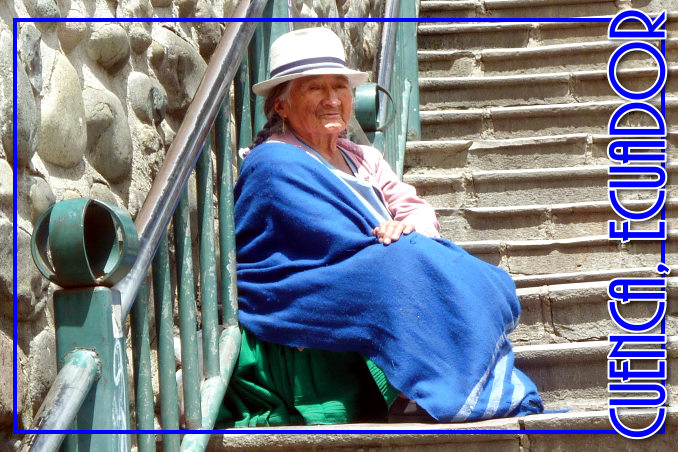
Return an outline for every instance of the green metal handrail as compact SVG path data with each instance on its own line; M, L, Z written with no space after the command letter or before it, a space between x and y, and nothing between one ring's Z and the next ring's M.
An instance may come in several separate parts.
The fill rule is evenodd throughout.
M237 356L240 339L235 307L235 251L233 226L232 167L228 130L228 92L237 68L257 25L251 21L230 23L208 66L205 75L136 222L141 244L136 261L127 275L112 287L75 288L56 292L54 301L57 327L57 346L59 354L78 344L94 352L92 359L101 364L99 374L83 380L87 387L78 389L86 398L69 395L75 390L66 386L66 411L56 409L49 403L43 405L32 427L38 429L45 425L57 425L61 428L123 430L130 429L129 406L126 390L125 338L122 326L127 313L132 310L132 333L136 426L140 429L154 429L153 395L150 380L150 343L148 319L148 293L143 282L153 259L153 292L156 308L156 324L161 395L161 423L164 430L176 430L180 427L174 362L172 288L167 249L167 225L181 192L186 200L186 183L202 147L202 157L198 166L198 186L201 218L199 226L201 265L200 280L201 316L205 365L200 366L196 342L196 308L193 288L191 236L185 201L175 215L174 234L178 259L186 257L185 265L179 273L184 384L184 422L187 428L212 428ZM222 259L221 275L225 318L222 323L227 327L219 334L214 213L212 209L211 150L209 142L205 143L211 126L219 112L218 133L220 193L225 194L219 202L220 243ZM115 434L67 435L64 450L130 450L132 440L127 433ZM178 434L163 436L163 450L204 450L209 435L186 435L180 447ZM56 450L64 435L29 435L23 446L32 450ZM233 17L260 18L267 0L253 0L239 5ZM145 434L138 437L138 447L141 452L155 450L155 435ZM72 363L61 361L57 384L71 369ZM95 243L88 249L80 250L78 255L99 256ZM89 204L84 200L81 215L88 209L101 209L98 204ZM46 231L41 237L40 245L51 245ZM107 278L113 273L104 259L105 270ZM199 367L205 368L206 380L199 376ZM69 285L67 280L54 280L61 286ZM35 253L42 257L50 256L50 252ZM122 221L118 219L113 224L119 228ZM53 390L63 392L62 384Z
M383 126L395 109L395 118L392 124L383 131L374 132L373 145L382 151L387 161L402 180L405 150L407 141L420 139L421 133L419 114L419 101L416 22L385 22L383 27L381 50L378 73L378 84L394 94L392 105L382 92L379 98L378 124ZM416 6L414 1L389 0L386 5L385 17L391 19L416 17Z
M240 349L240 332L237 315L233 205L233 169L229 120L228 87L235 77L236 137L238 147L250 145L254 132L264 125L263 99L251 95L250 86L265 79L268 73L268 49L275 38L288 31L288 24L276 22L261 24L231 23L211 60L202 83L170 148L164 164L136 220L140 243L139 253L129 273L111 287L92 287L58 291L55 295L58 353L62 358L58 379L50 393L66 394L74 401L66 403L66 416L47 401L36 418L36 428L52 425L75 428L126 430L130 428L129 403L126 388L125 336L122 328L127 312L131 314L135 412L133 417L137 429L154 430L156 426L151 373L151 339L148 310L151 292L155 311L155 325L160 395L159 419L162 429L177 432L162 436L162 450L205 450L210 435L188 432L180 442L179 429L209 429L213 427ZM394 102L401 114L381 138L384 147L397 150L402 175L402 154L407 136L418 136L418 131L406 128L419 121L411 118L409 106L415 99L416 78L394 77L388 86L392 92L408 93ZM64 450L130 450L132 443L128 434L69 435L64 442ZM233 17L288 17L287 2L283 0L253 0L249 6L241 4ZM193 250L186 183L195 164L196 168L198 211L198 251ZM74 390L59 383L73 368L74 357L90 369L96 364L97 373L90 372ZM56 450L64 435L29 435L23 446L32 450ZM177 382L174 338L175 280L180 328L182 382ZM145 433L136 437L139 452L155 451L155 434ZM124 222L113 208L85 202L82 208L111 210L114 217L109 223L120 229ZM212 146L208 136L213 121L216 162L216 185L213 180ZM172 276L169 237L173 237L174 259L177 263L176 280ZM397 30L396 59L403 58L398 42L406 39L402 27ZM218 232L215 230L214 185L217 189ZM194 274L193 254L199 255L199 271ZM152 261L152 285L144 284ZM38 238L44 246L48 241L46 231ZM58 413L60 424L52 422L54 415ZM202 334L202 343L198 343L198 327ZM82 326L71 321L82 317ZM200 295L196 299L196 276ZM219 320L219 300L223 316ZM173 227L167 230L173 215ZM184 397L178 397L180 386Z

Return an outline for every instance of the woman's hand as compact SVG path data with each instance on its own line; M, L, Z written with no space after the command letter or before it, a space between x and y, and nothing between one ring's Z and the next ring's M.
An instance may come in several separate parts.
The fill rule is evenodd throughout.
M414 225L408 224L393 220L383 222L371 231L371 235L376 236L379 242L389 246L390 243L398 240L402 234L406 235L414 231L415 229Z

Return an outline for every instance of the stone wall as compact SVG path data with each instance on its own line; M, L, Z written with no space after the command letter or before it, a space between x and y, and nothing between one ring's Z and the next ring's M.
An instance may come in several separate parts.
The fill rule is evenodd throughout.
M51 204L68 198L89 197L111 202L136 215L155 176L224 29L223 23L102 23L98 22L22 23L13 37L12 18L65 18L194 17L198 18L229 17L238 0L18 0L0 3L0 369L0 451L13 447L18 439L12 436L12 213L13 177L17 182L17 236L18 386L18 428L28 428L56 373L54 328L50 298L55 288L40 275L30 257L30 239L33 221ZM381 26L374 23L328 23L345 41L349 65L369 71L374 70ZM380 17L383 0L293 0L294 17ZM17 40L17 156L12 155L12 40ZM16 158L17 173L13 174L12 158Z

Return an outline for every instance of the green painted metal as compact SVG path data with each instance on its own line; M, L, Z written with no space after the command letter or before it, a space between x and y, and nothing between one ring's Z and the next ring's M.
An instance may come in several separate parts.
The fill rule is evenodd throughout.
M215 122L215 145L217 156L219 227L221 283L221 296L223 308L223 324L225 328L220 335L219 346L220 365L218 375L207 379L202 384L202 429L213 428L240 350L241 334L237 319L237 297L235 265L235 239L233 209L233 164L230 146L230 130L228 126L229 102L224 102ZM181 445L181 451L204 451L209 440L209 435L199 434L186 434Z
M407 125L407 141L415 141L421 139L421 130L419 110L420 106L418 76L419 72L418 68L417 47L417 22L402 22L400 25L397 40L397 44L401 49L399 59L403 76L408 80L411 85L411 90L407 109L408 114ZM407 1L400 1L400 17L407 18L417 18L417 8L415 2Z
M382 151L383 154L384 146L384 133L380 131L372 133L367 133L366 136L371 140L372 146ZM386 155L385 156L386 160L390 163L391 163L388 159Z
M250 95L249 55L245 54L242 61L235 79L234 95L237 142L237 147L242 148L250 145L253 141L252 118ZM241 164L240 158L238 164Z
M215 139L217 158L218 199L219 229L221 298L222 302L222 325L227 326L238 325L237 312L236 256L235 239L235 231L233 211L234 200L233 191L233 160L230 145L231 141L229 123L229 103L225 102L217 117L215 125Z
M256 135L265 126L266 120L263 107L265 99L260 96L256 96L251 90L251 86L268 78L269 70L269 53L270 45L276 38L290 30L290 22L265 22L258 25L250 43L248 54L243 59L236 78L235 93L235 111L237 130L237 146L241 148L249 146ZM263 17L268 18L279 18L284 19L289 18L287 0L271 0L267 4Z
M388 90L392 93L399 93L403 95L394 97L394 107L398 113L395 121L391 127L384 127L383 133L379 131L375 132L372 139L372 144L383 152L385 158L402 180L404 157L404 151L407 141L420 139L421 135L419 112L418 68L417 55L417 31L415 22L398 22L397 26L392 70ZM415 2L399 1L398 17L409 18L416 17L416 7ZM390 108L390 106L378 104L379 109Z
M154 430L154 404L152 384L149 330L148 307L148 291L145 283L141 288L132 307L131 313L132 335L133 367L136 416L136 428L140 430ZM154 434L139 434L138 439L138 446L139 452L152 452L156 451Z
M276 19L288 19L290 16L290 12L288 9L288 0L273 0L268 2L266 9L264 11L264 17ZM294 22L284 22L272 22L268 23L269 26L268 47L270 50L270 44L278 37L292 30ZM266 59L268 62L268 51L267 49Z
M101 376L84 401L78 413L74 427L81 430L98 429L121 430L129 429L129 406L127 394L125 349L119 298L109 288L103 287L63 290L56 291L54 295L54 312L56 328L56 338L57 358L60 368L64 358L74 349L85 349L94 350L102 361ZM129 434L120 434L104 435L68 435L64 443L64 451L129 451L131 446Z
M377 83L366 83L355 88L354 102L355 116L364 132L375 132L377 129L377 114L378 108Z
M218 307L216 251L216 237L214 223L212 161L212 156L210 140L208 139L205 144L198 159L196 167L199 229L200 243L200 305L202 329L204 374L207 378L219 376L219 330Z
M221 406L230 378L235 367L236 359L240 350L241 340L241 334L240 329L236 324L228 327L221 333L219 346L221 359L220 368L220 376L210 378L204 381L202 387L202 420L204 429L209 429L213 428L215 422ZM209 435L197 433L199 434L187 434L182 441L181 450L186 451L200 452L204 451L209 440Z
M268 64L268 56L270 44L270 25L266 23L262 23L257 26L249 47L250 79L251 84L253 85L266 79L269 71ZM254 136L263 128L266 122L264 111L265 99L250 92L251 86L247 88L250 93L252 113L252 128Z
M84 400L89 393L94 384L101 376L101 362L94 351L81 349L77 349L68 353L64 359L63 364L32 423L30 430L37 432L44 430L64 430L71 429L73 423ZM19 451L31 450L33 452L51 452L57 450L65 437L64 433L45 434L41 433L30 433L23 437Z
M76 198L62 201L51 206L40 216L35 225L31 246L32 255L37 267L46 278L62 287L80 287L98 285L112 286L128 272L137 256L138 248L138 236L132 220L127 212L113 205L100 201L87 198Z
M389 91L375 83L366 83L356 87L354 99L356 119L368 138L373 142L376 136L383 138L384 134L388 129L396 118L396 105L394 100ZM388 115L383 124L378 124L378 110L383 109L388 110ZM379 101L379 92L384 94L387 102L382 106ZM377 148L383 149L382 145Z
M402 180L403 174L404 157L406 148L408 123L408 109L404 107L401 112L399 138L397 143L396 172L397 176ZM411 98L412 85L408 79L404 79L401 105L408 106Z
M282 22L267 22L259 24L250 44L250 76L252 85L267 79L269 72L269 52L271 43L278 37L286 32L290 31L288 23ZM252 127L255 134L264 127L267 121L264 112L264 108L265 98L251 94L252 98ZM287 0L272 0L268 2L263 14L264 18L284 19L288 19L287 4ZM250 90L251 86L246 88Z
M179 430L179 422L177 386L175 375L176 367L173 340L173 298L171 284L167 233L165 233L159 245L154 258L152 270L158 357L158 371L160 394L160 416L162 428L166 430ZM178 452L180 445L180 436L173 434L164 434L162 439L163 445L163 452Z
M68 366L72 366L86 371L86 379L93 379L95 380L101 377L102 365L95 352L84 349L75 349L70 352L63 358L63 362L60 368L62 369Z
M57 278L57 283L64 287L74 287L93 284L94 280L87 254L83 237L84 233L84 224L85 210L90 201L85 198L71 199L53 205L49 221L49 247L55 274ZM113 224L109 220L108 224L101 224L101 229L104 237L111 237L113 230Z
M179 317L184 403L185 424L188 429L199 429L201 425L200 398L199 385L200 387L197 334L195 295L190 225L187 188L185 188L177 206L174 216L175 239L176 245L177 279L179 298Z
M279 36L289 31L289 25L285 22L268 22L259 24L250 44L250 75L252 85L268 78L269 70L269 52L271 43ZM253 95L252 111L253 115L252 122L253 131L257 132L263 128L266 122L266 118L264 112L264 105L265 99L260 96ZM287 0L272 0L268 2L263 14L264 18L284 19L288 19ZM247 87L248 91L252 87Z
M114 254L113 240L116 240L115 227L111 218L104 215L93 216L89 215L90 221L94 219L98 220L96 226L100 233L102 246L98 247L99 253L91 254L85 242L85 220L90 202L86 199L70 199L53 205L52 213L49 224L49 243L55 272L62 287L73 287L91 285L96 281L93 270L102 268Z

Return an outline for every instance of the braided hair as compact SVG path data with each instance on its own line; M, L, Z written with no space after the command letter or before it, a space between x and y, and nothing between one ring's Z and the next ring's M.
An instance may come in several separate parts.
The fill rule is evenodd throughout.
M275 101L279 98L287 99L288 98L291 85L291 82L285 82L275 86L266 98L264 106L264 111L267 121L263 128L258 133L254 141L248 148L251 149L267 140L271 136L277 133L281 133L283 129L283 120L274 109Z

